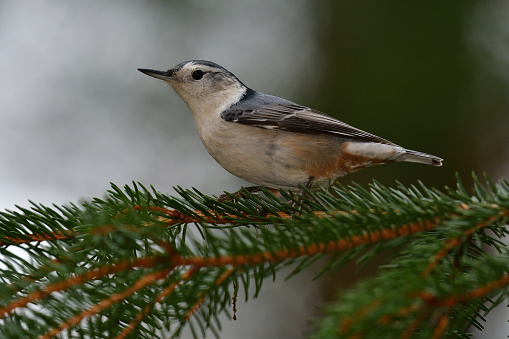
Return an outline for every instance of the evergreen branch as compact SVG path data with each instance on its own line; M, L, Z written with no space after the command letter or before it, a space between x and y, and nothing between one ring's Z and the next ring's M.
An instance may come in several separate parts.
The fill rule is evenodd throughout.
M162 271L158 271L144 276L134 283L131 287L120 293L114 294L88 309L84 311L65 322L64 322L58 327L51 330L47 333L39 337L41 339L49 339L55 336L64 330L79 323L84 319L98 313L106 308L110 307L112 304L117 303L150 284L152 284L156 281L165 277L172 269L167 269Z
M418 297L425 303L414 303L412 307L400 310L398 313L399 318L410 315L412 313L419 312L420 316L417 316L413 322L409 324L407 328L403 333L401 337L403 339L410 338L413 333L425 319L426 316L429 316L430 310L437 309L448 309L443 311L436 323L434 332L432 338L441 338L443 333L450 321L450 316L455 306L477 299L487 296L491 292L502 287L509 285L509 275L506 275L499 280L490 282L470 292L441 299L428 292L421 292ZM380 319L380 324L387 324L391 321L396 321L386 316L384 320ZM343 331L347 331L349 329L343 328Z
M155 304L159 303L174 291L176 287L184 281L189 280L197 270L195 268L191 268L183 274L182 273L181 279L176 281L169 286L164 289L157 297L152 304L145 306L142 312L138 313L135 318L117 337L117 339L122 339L126 337L131 331L135 329L136 325L142 322L143 317L147 315L151 310Z
M408 251L393 262L391 266L397 275L392 272L385 273L377 279L384 282L385 286L378 286L371 283L358 288L351 296L354 300L341 299L338 303L357 304L355 313L338 305L334 319L341 319L339 329L334 331L340 337L361 337L376 338L386 336L389 332L391 337L409 338L418 332L425 337L436 338L454 333L463 335L459 327L464 322L476 324L475 315L478 309L482 309L482 303L496 295L507 295L509 282L507 260L505 256L499 258L481 251L479 247L474 245L476 241L495 246L504 256L508 254L506 244L500 242L496 239L507 233L507 222L509 218L509 196L506 182L497 187L491 186L491 197L486 190L476 185L477 196L467 199L462 198L461 207L450 219L446 219L431 232L417 234L415 241L418 246L410 246ZM481 231L489 227L497 237L491 237ZM405 277L406 285L399 284L400 277ZM461 188L454 194L459 197L464 193ZM459 247L468 249L462 252L455 250ZM370 328L368 324L376 324L383 325ZM446 257L450 257L453 265L449 265ZM465 291L461 294L452 294L453 291ZM362 307L363 300L372 300ZM387 312L387 305L391 305L392 311ZM422 273L418 274L419 267L423 267ZM387 294L394 290L399 294ZM436 289L434 294L429 289ZM474 290L466 291L473 286Z
M440 261L457 246L461 244L463 239L471 236L480 229L491 226L498 220L504 217L509 216L509 210L500 210L497 214L490 217L485 221L479 223L475 225L475 226L464 231L462 235L456 238L451 239L446 242L442 250L433 257L423 273L423 277L427 276ZM468 209L468 206L462 204L462 208ZM499 206L494 206L492 207L499 208Z
M147 207L136 205L132 207L136 210L144 210L161 212L168 216L168 218L159 217L159 221L166 223L168 227L180 224L199 223L224 224L233 224L240 214L230 214L226 213L222 215L218 214L215 210L210 210L205 213L200 210L191 211L191 215L180 212L182 211L152 206ZM23 237L3 237L3 241L0 241L0 246L17 245L34 242L38 242L70 239L80 234L79 232L68 230L48 233L42 234L24 234ZM261 219L244 212L245 213L240 213L246 220L250 220L254 222L265 222L267 217L275 217L279 219L289 219L293 216L284 212L279 212L275 214L270 214ZM106 235L111 232L115 231L115 227L111 225L104 225L104 226L93 229L92 233ZM319 218L328 216L328 214L322 211L313 211L312 213ZM344 213L341 211L336 211L336 213ZM127 209L122 212L127 213ZM137 226L132 226L134 230Z
M0 212L0 305L1 333L7 337L18 337L20 332L52 337L66 330L68 336L96 337L100 336L153 338L158 328L169 328L173 336L178 336L185 324L197 335L196 325L202 333L220 326L217 315L233 306L234 318L239 285L243 286L247 296L259 293L265 277L278 275L281 268L291 264L297 264L290 278L327 253L331 253L318 275L354 260L364 262L387 249L397 250L396 255L374 280L368 280L340 298L327 312L317 330L316 337L343 337L410 337L418 332L429 338L455 333L460 336L468 324L482 327L477 318L485 300L498 300L509 295L508 261L509 251L501 238L508 234L506 224L509 218L509 184L504 181L483 186L475 178L474 193L469 195L461 184L454 190L446 189L447 193L420 187L387 188L375 183L367 190L358 186L346 188L332 187L330 191L307 192L305 199L282 190L281 196L293 203L282 202L270 192L257 196L248 192L235 202L219 202L196 191L176 188L180 197L169 196L137 185L120 189L114 185L104 200L94 199L79 208L75 206L49 208L38 205L15 212ZM498 250L499 255L483 252L482 245L489 245ZM29 255L27 259L11 251L12 246L22 249ZM230 284L234 286L233 297L228 290ZM260 209L269 212L260 216Z
M217 267L250 265L252 266L268 262L276 262L289 259L293 259L305 256L312 256L318 254L323 254L341 251L368 244L373 244L379 242L410 235L420 232L432 230L440 221L438 218L432 221L424 221L414 224L402 225L397 228L378 231L374 231L357 236L353 236L348 239L341 239L324 243L319 243L286 249L249 254L230 256L220 256L208 258L202 257L181 257L171 260L181 266L206 267Z
M451 314L455 306L477 299L484 297L494 290L509 285L509 275L506 275L499 280L490 282L470 292L441 299L427 292L422 292L418 297L424 301L424 304L420 307L416 304L410 309L400 311L399 314L401 316L420 311L421 316L416 317L415 321L411 323L401 337L402 338L410 338L413 332L425 320L425 316L430 314L429 309L448 309L441 313L436 323L432 338L441 338L450 321Z
M48 286L41 290L32 293L22 298L13 301L6 306L0 309L0 319L8 315L9 313L18 308L25 307L28 303L32 303L45 297L54 292L65 290L84 283L91 280L100 278L110 274L116 273L137 267L143 267L148 268L154 266L155 262L153 258L142 258L132 262L122 262L118 264L110 266L105 266L95 270L86 273L82 275L78 275L72 278L67 279Z
M491 281L482 286L481 286L470 292L457 295L450 296L444 299L441 299L427 292L422 292L419 296L424 301L434 307L441 307L452 308L458 304L464 303L476 299L478 299L487 295L494 290L499 289L502 287L509 285L509 273L501 278L495 281Z
M200 292L198 301L191 308L187 313L185 319L188 320L201 305L205 299L206 295L205 293L201 293ZM227 270L222 274L221 274L214 284L215 286L219 286L230 276L235 272L235 269L231 268Z
M424 321L424 317L426 316L426 312L424 312L423 308L422 310L416 302L409 307L400 310L397 315L400 317L406 317L410 316L418 311L419 313L412 322L410 322L403 332L400 338L403 339L409 339L413 334L416 328ZM384 316L382 321L380 321L380 324L385 325L389 323L389 322L394 320L388 316Z
M310 246L302 246L296 249L289 249L272 252L266 252L234 256L227 256L211 258L197 257L182 257L175 255L172 250L169 254L169 261L175 266L191 266L194 270L205 267L218 266L222 267L231 266L257 265L266 262L281 261L302 256L311 256L321 253L327 253L335 251L340 251L365 244L373 243L415 233L433 229L438 220L434 223L428 222L417 224L404 225L394 230L386 230L355 236L348 240L339 240L325 244L321 243ZM138 267L151 268L162 258L149 258L145 257L132 262L124 262L111 266L106 266L66 280L48 286L44 289L33 293L21 299L12 302L0 310L0 318L17 308L23 307L52 293L64 290L94 279L98 279L106 275ZM59 329L60 331L82 319L93 314L92 310L89 310L63 324ZM190 317L203 302L205 295L200 295L198 302L187 312L186 319ZM231 268L217 279L215 285L219 286L225 279L233 273L235 269ZM175 283L168 291L162 293L155 301L158 302L176 287ZM103 234L105 229L111 228L107 226L95 230L93 234ZM55 335L59 331L53 330L48 333ZM223 218L217 218L214 220L223 220ZM106 302L101 303L105 305L110 305ZM113 301L118 299L110 299Z
M440 317L435 328L435 331L433 332L432 339L440 339L442 336L450 321L450 316L449 314L444 312Z
M59 240L63 240L74 237L76 233L69 230L63 230L65 231L60 231L43 234L27 234L22 237L24 238L12 237L4 237L2 242L0 240L0 246L17 245L33 242L37 242Z

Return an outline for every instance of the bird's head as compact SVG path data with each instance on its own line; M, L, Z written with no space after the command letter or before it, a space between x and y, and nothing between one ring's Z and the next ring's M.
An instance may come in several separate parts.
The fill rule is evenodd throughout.
M149 69L138 69L142 72L155 78L160 79L168 83L187 104L194 114L198 111L203 110L214 111L218 110L222 111L238 101L246 91L247 88L235 75L219 65L209 61L197 60L192 60L183 62L166 71L160 71Z

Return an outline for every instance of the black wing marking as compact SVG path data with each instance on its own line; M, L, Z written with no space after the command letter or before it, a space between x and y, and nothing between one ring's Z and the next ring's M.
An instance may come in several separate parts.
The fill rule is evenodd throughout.
M266 105L256 109L244 109L233 107L221 114L222 118L227 121L269 129L278 129L292 132L316 134L322 133L331 134L341 137L358 141L367 142L376 142L386 144L395 145L393 143L369 133L351 126L316 110L295 104L277 104L275 105Z

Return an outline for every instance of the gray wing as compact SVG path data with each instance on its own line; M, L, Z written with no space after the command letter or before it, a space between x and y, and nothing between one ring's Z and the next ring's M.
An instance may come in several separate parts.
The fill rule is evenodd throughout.
M348 139L364 142L374 142L393 145L394 144L386 140L351 126L316 110L303 106L275 97L263 95L277 100L266 100L269 101L281 101L274 103L262 103L260 106L260 100L251 100L250 104L234 105L220 115L224 120L247 125L268 129L278 129L298 133L323 134L329 134Z

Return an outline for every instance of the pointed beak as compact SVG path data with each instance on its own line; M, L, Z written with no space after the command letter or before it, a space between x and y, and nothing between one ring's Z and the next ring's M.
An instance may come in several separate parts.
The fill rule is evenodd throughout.
M154 78L163 80L168 81L172 81L176 80L175 75L175 73L173 69L171 69L167 71L161 71L149 69L137 69L141 72Z

